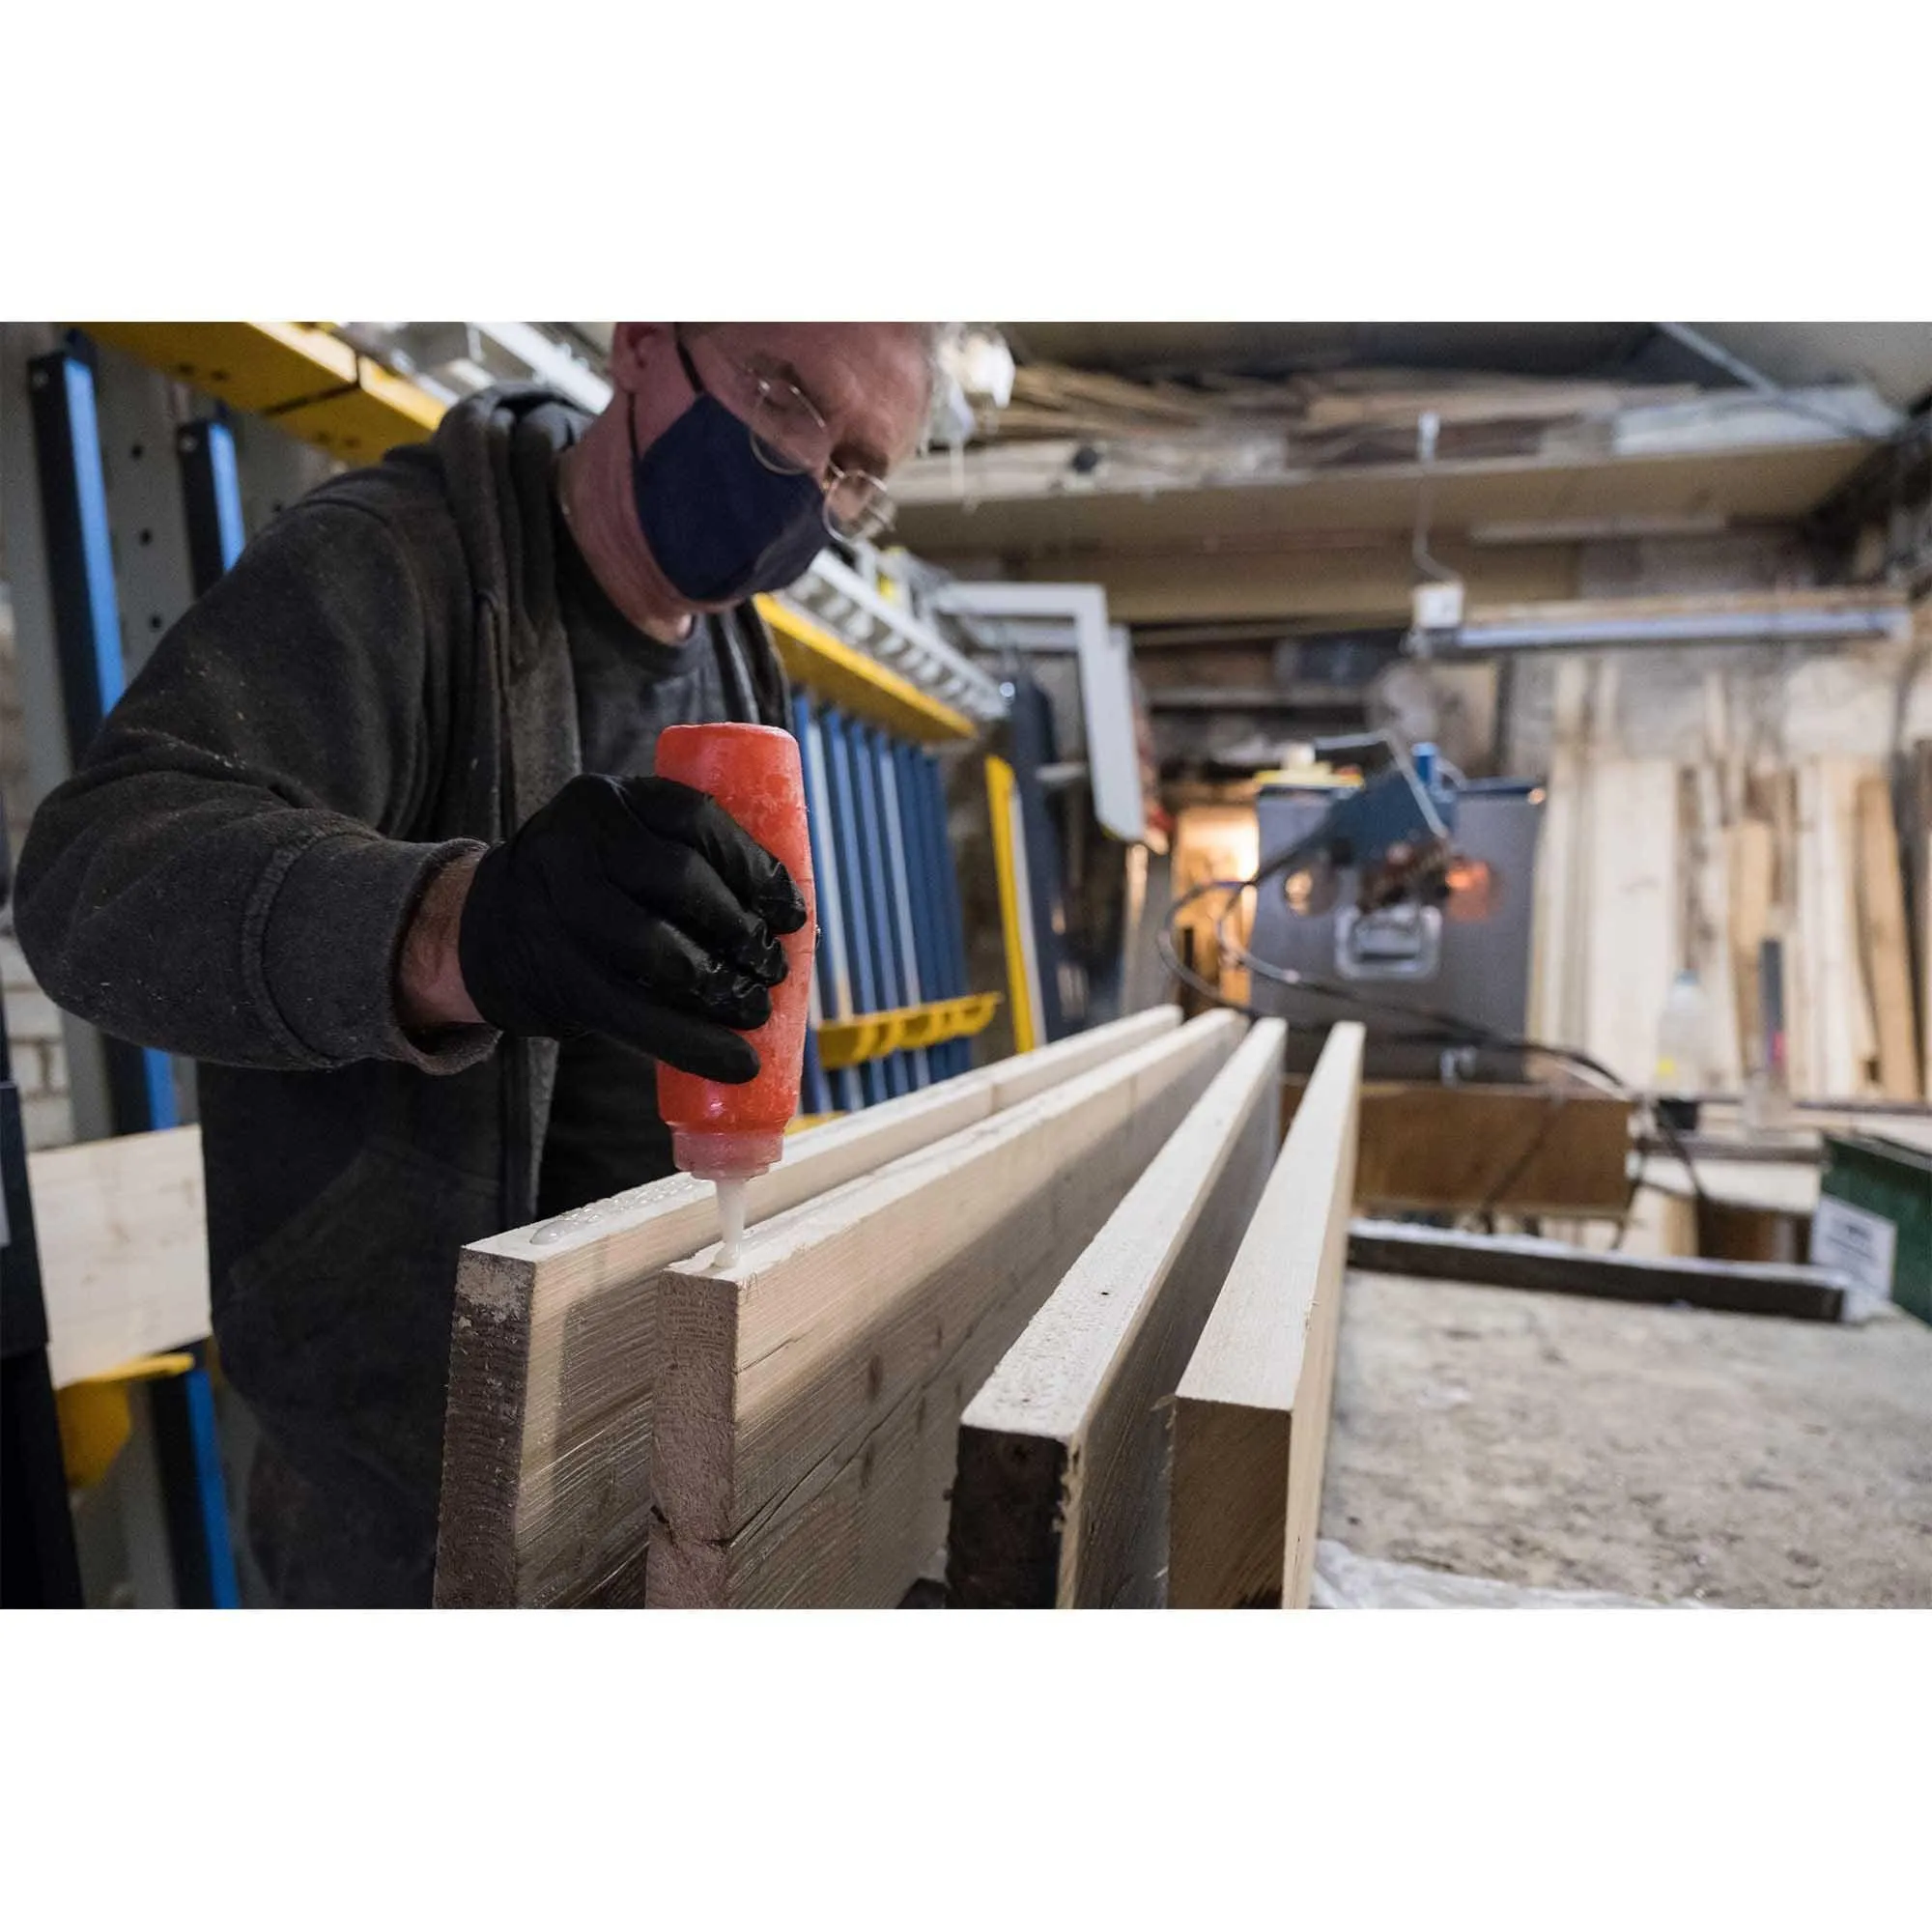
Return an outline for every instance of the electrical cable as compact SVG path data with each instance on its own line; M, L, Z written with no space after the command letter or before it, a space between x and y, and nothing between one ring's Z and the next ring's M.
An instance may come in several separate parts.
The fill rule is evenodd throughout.
M1563 1089L1555 1089L1548 1094L1548 1103L1517 1157L1491 1186L1472 1213L1486 1224L1486 1232L1494 1234L1494 1209L1502 1198L1519 1179L1548 1142L1557 1117L1567 1104L1569 1095Z
M1246 880L1213 879L1198 883L1171 902L1162 929L1156 933L1156 949L1164 963L1189 987L1216 1005L1258 1018L1269 1016L1260 1008L1229 998L1180 959L1173 937L1179 915L1208 893L1219 890L1230 895L1214 925L1217 944L1234 961L1271 982L1347 1006L1358 1011L1429 1022L1437 1032L1379 1029L1382 1038L1412 1044L1456 1044L1542 1057L1577 1068L1635 1107L1646 1105L1645 1095L1602 1062L1579 1049L1512 1035L1442 1010L1375 998L1347 983L1324 980L1260 960L1226 934L1226 923L1241 895L1321 850L1320 841L1311 837L1264 861ZM1685 1169L1695 1202L1707 1199L1690 1153L1674 1124L1655 1107L1648 1109L1656 1126ZM1642 1183L1642 1162L1630 1189L1632 1202ZM1628 1206L1616 1238L1619 1245L1630 1214Z

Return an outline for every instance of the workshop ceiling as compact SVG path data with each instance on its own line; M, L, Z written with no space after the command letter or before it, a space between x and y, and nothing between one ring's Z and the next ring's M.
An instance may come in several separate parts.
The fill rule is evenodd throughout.
M975 438L963 452L935 451L899 476L900 534L912 549L961 574L1102 582L1118 615L1138 625L1209 620L1394 621L1406 612L1416 571L1409 546L1419 516L1441 561L1464 575L1474 603L1576 594L1587 544L1794 527L1849 477L1932 385L1932 325L1693 325L1705 345L1652 323L1030 323L1001 324L1019 367L1009 402L980 401ZM1440 440L1426 456L1421 425L1435 416Z
M1002 325L1018 357L1148 379L1236 373L1274 376L1363 366L1465 370L1548 378L1710 384L1715 372L1649 322L1557 323L1024 322ZM1896 408L1909 408L1932 390L1932 323L1699 323L1694 327L1777 382L1789 385L1865 381Z
M1024 361L1050 361L1145 379L1196 375L1204 372L1281 375L1349 366L1457 367L1558 377L1621 373L1651 332L1647 324L1194 323L1063 322L1002 325L1017 356Z

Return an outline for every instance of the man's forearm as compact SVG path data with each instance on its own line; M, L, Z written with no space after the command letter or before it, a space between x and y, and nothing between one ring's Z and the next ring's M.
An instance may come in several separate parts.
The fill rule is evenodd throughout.
M396 979L397 1016L404 1029L424 1034L446 1027L481 1025L483 1020L466 989L460 966L458 945L463 911L480 853L458 858L436 874L419 902L398 957Z

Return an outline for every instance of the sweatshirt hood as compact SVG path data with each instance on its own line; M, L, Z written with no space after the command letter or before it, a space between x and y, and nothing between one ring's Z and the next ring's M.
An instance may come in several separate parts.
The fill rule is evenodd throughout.
M555 543L553 512L554 473L558 458L586 429L590 415L555 391L537 384L517 384L484 390L464 399L445 413L432 439L479 590L497 604L507 623L512 669L521 669L547 648L563 646L555 601Z

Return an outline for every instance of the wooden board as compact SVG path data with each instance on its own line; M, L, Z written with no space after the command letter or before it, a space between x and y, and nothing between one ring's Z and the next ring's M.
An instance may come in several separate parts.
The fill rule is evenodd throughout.
M1857 780L1855 800L1858 861L1856 877L1861 947L1875 1023L1878 1088L1885 1098L1917 1099L1920 1085L1900 853L1889 786L1882 775L1874 773Z
M1534 890L1529 1031L1533 1037L1566 1041L1580 1037L1585 958L1577 921L1588 845L1589 796L1585 753L1591 667L1579 656L1560 657L1553 673L1549 774Z
M1932 1102L1932 740L1916 745L1908 793L1913 801L1911 827L1918 850L1917 916L1915 922L1918 957L1920 1032L1923 1062L1922 1094ZM1921 636L1932 629L1932 620L1921 614Z
M658 1271L719 1236L714 1188L681 1174L552 1222L520 1229L465 1249L459 1264L446 1415L436 1590L439 1605L470 1606L639 1600L649 1514L650 1360ZM1179 1009L1164 1006L790 1137L782 1163L751 1184L747 1212L753 1225L1159 1037L1179 1026Z
M1588 961L1581 1035L1563 1043L1580 1045L1631 1086L1647 1087L1654 1077L1662 1009L1680 962L1677 877L1679 855L1677 767L1665 759L1605 759L1593 772L1587 897L1581 909Z
M1857 1096L1873 1091L1869 1065L1876 1053L1876 1026L1859 964L1852 840L1858 781L1869 768L1858 760L1835 757L1808 759L1797 766L1795 841L1796 917L1802 981L1799 990L1809 1034L1804 1085L1794 1065L1793 1089L1825 1097Z
M1364 1029L1350 1022L1332 1029L1236 1258L1180 1381L1173 1408L1169 1604L1176 1607L1306 1606L1312 1574L1349 1218L1353 1196Z
M1651 1259L1617 1253L1593 1253L1557 1242L1520 1237L1475 1236L1407 1224L1362 1221L1350 1228L1348 1253L1351 1267L1406 1276L1662 1304L1682 1303L1734 1313L1833 1321L1843 1318L1846 1292L1841 1277L1811 1266L1710 1261L1689 1258Z
M666 1271L659 1285L652 1460L656 1507L645 1590L652 1606L895 1605L944 1542L959 1415L985 1378L1233 1051L1244 1028L1233 1014L1216 1012L753 1231L731 1269L716 1269L710 1250Z
M1774 900L1775 844L1772 826L1759 819L1742 819L1728 827L1728 940L1733 995L1737 1012L1742 1067L1748 1071L1762 1071L1766 1065L1760 977L1760 944L1771 932Z
M1372 1082L1362 1087L1357 1195L1364 1203L1393 1211L1472 1211L1485 1208L1516 1213L1620 1216L1628 1203L1629 1101L1578 1080L1567 1078L1548 1085L1468 1084L1450 1087L1419 1082ZM1291 1120L1307 1082L1292 1077L1285 1085L1285 1103Z
M1725 823L1719 770L1712 764L1680 772L1680 816L1686 828L1687 863L1681 867L1686 894L1683 921L1686 961L1697 974L1706 1001L1706 1049L1701 1084L1721 1091L1738 1091L1747 1063L1742 1038L1729 923L1733 893L1730 877L1730 843ZM1707 693L1716 682L1707 675Z
M1278 1019L1257 1025L970 1403L961 1420L949 1541L949 1582L952 1604L962 1607L1156 1607L1164 1601L1167 1564L1167 1429L1161 1405L1173 1392L1244 1235L1278 1148L1278 1086L1286 1027Z
M200 1128L189 1126L40 1151L27 1158L49 1333L49 1369L56 1387L113 1370L135 1358L203 1339L212 1331Z
M1932 1102L1932 740L1916 745L1908 783L1908 796L1913 803L1909 826L1917 850L1917 905L1914 925L1918 954L1923 1097ZM1932 632L1932 619L1921 617L1921 628Z

